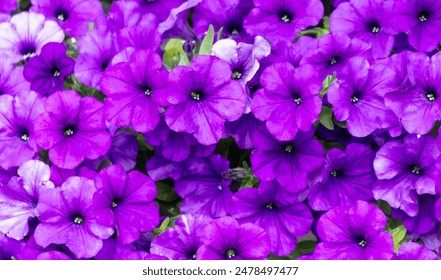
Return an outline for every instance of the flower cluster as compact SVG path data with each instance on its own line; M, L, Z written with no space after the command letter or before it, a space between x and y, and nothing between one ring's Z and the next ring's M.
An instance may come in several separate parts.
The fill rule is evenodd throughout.
M440 259L441 247L441 54L441 2L430 0L185 0L58 0L0 0L0 193L0 259L174 259L253 259Z

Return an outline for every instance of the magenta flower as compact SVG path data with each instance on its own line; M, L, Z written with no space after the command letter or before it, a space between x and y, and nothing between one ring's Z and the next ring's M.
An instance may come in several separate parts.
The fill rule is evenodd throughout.
M34 92L30 91L18 94L14 97L9 95L0 96L0 166L6 169L16 166L19 166L26 161L33 158L38 151L36 134L34 130L34 123L39 115L44 112L44 99L40 97Z
M4 53L0 53L0 59L2 62L0 65L0 95L8 94L13 96L19 93L24 92L28 92L30 88L30 84L24 79L23 74L23 67L19 67L15 66L13 61L10 56Z
M112 228L104 225L99 221L95 215L93 208L93 199L96 189L93 181L82 177L70 177L61 187L48 190L41 195L40 202L37 208L38 216L41 222L37 227L34 234L38 245L45 247L51 244L65 244L74 253L77 258L90 258L96 255L102 247L102 240L110 237L113 232Z
M93 97L87 97L81 98L79 94L74 91L60 91L47 98L45 105L46 113L41 114L37 119L34 127L37 143L41 148L49 150L49 156L52 162L59 167L64 168L72 169L76 167L86 158L91 159L95 159L103 155L109 150L111 142L111 137L105 125L103 114L103 104Z
M98 190L93 199L93 203L97 219L107 226L115 226L117 239L124 244L129 244L137 240L142 232L152 231L159 224L159 211L158 207L153 201L156 196L156 187L153 181L147 176L136 170L127 174L121 165L115 165L103 169L98 175L96 179L96 186Z
M201 55L193 59L192 63L189 67L179 66L173 69L170 74L168 87L164 89L164 99L161 105L170 104L166 112L165 118L167 123L171 129L177 132L184 132L193 133L198 142L205 145L215 144L223 135L225 129L224 125L225 121L233 121L238 119L245 111L246 99L246 95L239 83L231 79L231 72L228 64L216 57L212 56Z
M156 96L161 94L160 90L167 85L168 73L163 67L161 58L154 52L150 50L142 50L132 53L129 63L122 62L110 67L105 71L100 84L103 91L108 97L105 101L105 111L106 119L116 126L130 127L139 132L144 132L152 131L159 122L160 114L160 109Z

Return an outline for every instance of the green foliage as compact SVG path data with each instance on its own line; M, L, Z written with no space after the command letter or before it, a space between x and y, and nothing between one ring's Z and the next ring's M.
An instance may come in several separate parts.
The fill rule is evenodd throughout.
M179 199L178 195L176 194L173 188L162 182L158 182L156 183L157 189L157 194L156 199L165 202L172 202L177 200L178 199Z
M324 95L326 95L331 84L333 84L336 80L336 73L335 71L332 75L328 75L325 79L322 84L322 89L320 93L320 97L323 98Z
M391 230L390 232L393 238L394 244L394 249L395 253L397 253L400 246L406 241L406 237L407 229L402 225L399 226Z
M319 116L319 122L328 129L331 130L335 129L334 128L334 124L332 118L333 114L332 109L327 106L324 106L323 105L322 110Z
M199 55L203 54L210 55L212 49L214 37L214 29L212 25L210 25L208 30L202 42L198 53Z
M158 228L156 228L153 232L153 234L155 237L159 235L165 231L168 227L170 223L170 219L171 218L167 217Z
M285 257L279 257L272 254L267 258L270 260L294 260L298 258L303 255L308 254L313 252L317 244L317 242L313 240L306 240L299 242L296 246L295 250L289 255Z
M179 65L183 65L187 66L191 64L184 50L183 49L183 45L185 41L180 39L170 39L162 47L164 51L163 60L164 65L166 69L171 70L177 66Z

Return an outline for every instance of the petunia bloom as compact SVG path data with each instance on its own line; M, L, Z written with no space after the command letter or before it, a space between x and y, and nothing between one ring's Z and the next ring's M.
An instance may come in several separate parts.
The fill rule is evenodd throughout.
M173 228L169 228L153 240L150 251L151 253L167 257L173 260L187 260L196 259L196 253L199 247L202 246L203 235L205 227L213 220L209 217L200 215L182 215L177 219Z
M0 51L10 55L12 60L16 62L27 59L41 52L42 47L49 42L62 42L65 36L62 30L55 21L48 20L47 21L43 15L30 12L21 12L11 18L10 22L5 22L0 24Z
M318 235L322 242L318 243L313 254L316 259L364 260L391 259L394 253L393 239L391 234L384 231L387 221L387 217L380 209L373 205L363 201L359 201L350 207L337 206L320 217L318 221L317 228Z
M275 180L271 182L262 182L258 189L252 188L244 188L235 194L229 207L229 211L232 216L237 219L240 224L251 223L264 229L268 234L271 244L271 252L279 256L288 256L294 249L297 242L297 238L306 234L310 231L313 221L313 217L307 206L301 203L297 202L297 195L290 193L287 189L280 186Z
M71 90L57 92L46 99L45 106L46 113L41 114L37 119L34 127L35 135L38 144L41 148L49 150L49 156L52 162L59 167L63 168L72 169L76 167L86 158L91 159L95 159L103 155L109 150L111 142L111 138L104 121L103 112L103 104L93 97L88 96L83 98L76 92Z
M20 93L14 97L9 95L0 96L0 166L6 169L12 167L19 166L26 161L35 157L38 150L36 134L34 130L34 123L39 115L44 112L44 102L43 98L39 97L37 93L30 91Z
M116 230L117 239L124 244L129 244L137 240L140 236L140 232L145 232L153 230L159 224L159 211L158 207L153 201L156 196L156 187L153 181L147 176L136 170L132 171L127 174L121 165L114 165L101 170L96 179L97 193L94 194L93 203L97 219L107 226L115 226Z
M216 57L212 56L201 55L196 57L188 67L180 66L174 68L170 74L168 86L163 90L164 100L160 102L162 106L169 104L165 117L167 123L170 128L177 132L182 132L193 133L198 142L205 145L209 145L217 143L223 135L225 129L224 125L225 121L233 121L238 119L245 111L246 99L246 94L239 83L231 79L231 72L228 64Z
M47 43L42 49L40 55L31 58L25 66L23 73L25 79L31 83L31 89L42 95L49 95L57 91L62 90L66 77L73 73L74 67L74 60L66 55L67 48L62 43Z
M50 168L41 161L34 160L30 160L21 165L18 172L19 177L13 177L8 184L0 188L0 231L10 237L17 240L22 240L28 234L29 230L28 220L36 216L36 209L43 191L54 188L54 184L50 180Z
M257 260L266 259L270 252L270 243L268 235L262 228L250 223L239 225L237 221L231 217L223 217L212 221L205 229L202 239L204 244L197 250L196 259L213 260Z
M10 56L5 53L0 53L0 59L2 62L0 65L0 95L8 94L14 96L22 92L28 92L30 88L30 84L24 79L23 74L23 67L19 67L14 65L15 62L12 60Z
M93 181L82 177L70 177L61 187L48 190L41 195L40 202L37 208L38 216L41 222L37 227L34 234L37 244L43 247L53 244L66 244L69 249L74 253L77 258L90 258L96 255L102 247L102 240L111 237L114 228L103 225L96 217L93 207L93 197L96 191L95 185Z

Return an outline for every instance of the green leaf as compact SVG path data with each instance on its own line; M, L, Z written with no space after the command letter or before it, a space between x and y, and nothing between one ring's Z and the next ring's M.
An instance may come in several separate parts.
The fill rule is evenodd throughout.
M159 228L156 228L153 232L153 233L155 237L159 235L165 231L168 227L170 223L170 219L168 216L162 223Z
M333 130L334 128L334 124L332 120L333 113L331 108L327 107L328 106L323 106L322 109L321 114L320 112L319 119L320 123L324 126L329 130Z
M156 184L157 188L157 194L156 199L157 199L164 202L172 202L178 199L179 198L177 194L175 193L174 189L166 184L161 182L157 182Z
M203 54L210 55L213 44L214 36L214 30L213 25L210 25L208 30L201 44L199 51L199 55Z
M224 27L221 27L218 32L217 35L217 41L221 40L222 39L222 35Z
M325 79L322 84L322 89L320 93L320 94L321 99L324 95L326 95L331 84L333 84L336 80L336 73L335 71L332 75L328 75Z
M163 47L164 50L163 59L164 66L169 70L171 70L177 66L180 65L189 65L188 57L187 56L183 49L183 47L184 41L180 39L171 39L167 41L167 42Z
M298 243L294 252L290 254L290 256L292 259L296 259L301 256L307 254L312 253L314 250L317 244L317 242L312 240L306 240Z
M391 230L390 232L393 238L394 244L394 249L395 253L397 253L399 248L400 247L402 243L404 243L406 239L405 239L407 231L407 229L402 225L399 226Z

